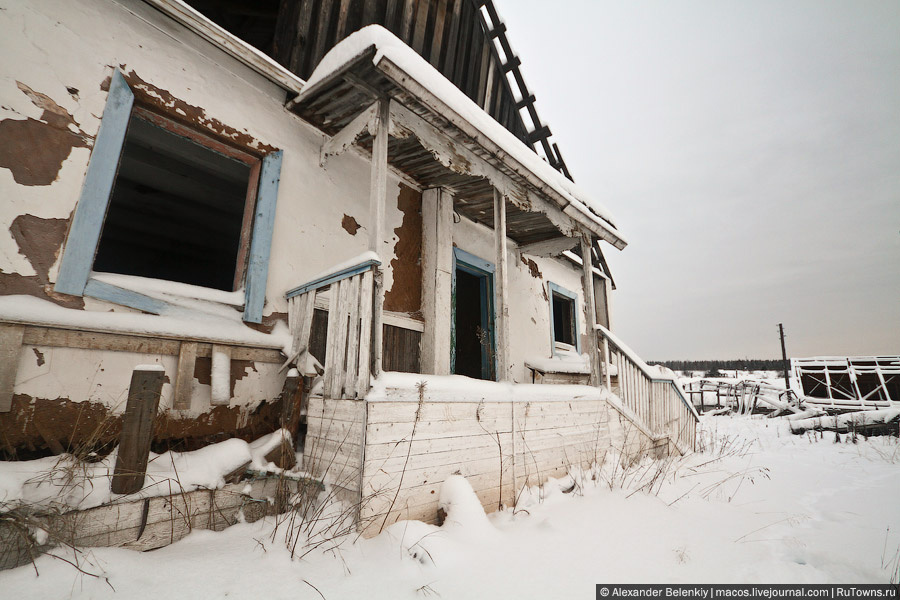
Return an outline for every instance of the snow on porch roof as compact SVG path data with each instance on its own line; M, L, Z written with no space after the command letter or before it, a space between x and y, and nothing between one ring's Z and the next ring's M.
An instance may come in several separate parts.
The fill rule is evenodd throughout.
M463 126L460 130L513 172L552 198L570 217L585 224L616 247L622 249L628 243L619 231L609 210L555 170L537 154L496 121L423 58L381 25L370 25L350 35L331 49L317 66L298 97L289 103L289 107L296 108L321 103L320 96L330 88L334 81L347 73L359 62L371 58L370 67L384 71L392 66L400 70L405 77L390 77L394 85L415 96L432 113ZM433 98L423 98L419 95L423 90ZM446 112L455 113L460 119L454 119Z

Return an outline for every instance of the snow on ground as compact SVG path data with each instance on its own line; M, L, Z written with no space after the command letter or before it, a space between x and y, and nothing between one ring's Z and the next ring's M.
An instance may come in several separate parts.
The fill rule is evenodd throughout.
M275 519L235 526L221 533L198 531L170 547L144 554L118 549L91 549L81 556L83 568L103 578L81 575L63 561L45 556L32 565L0 573L1 596L12 598L158 598L162 597L299 599L308 598L594 598L596 583L654 582L883 583L897 580L900 555L900 446L896 438L881 437L850 443L845 435L835 444L835 433L790 435L786 421L752 417L703 417L700 440L703 451L675 463L649 462L624 470L611 460L595 476L558 480L523 494L518 508L480 518L464 478L453 477L439 497L449 516L444 529L413 521L396 523L374 539L339 538L293 561L284 545L284 524L274 533Z

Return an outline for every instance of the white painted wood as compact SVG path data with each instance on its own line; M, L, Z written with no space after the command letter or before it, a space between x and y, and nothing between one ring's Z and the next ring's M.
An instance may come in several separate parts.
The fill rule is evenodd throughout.
M360 287L360 319L361 323L359 345L358 372L356 386L356 397L363 398L368 394L370 382L372 333L372 319L374 290L373 289L373 270L363 272Z
M600 364L597 331L595 327L597 320L597 313L595 304L594 281L591 260L591 238L589 233L583 233L580 240L582 260L582 270L583 294L585 305L585 320L588 343L587 351L589 358L591 373L590 385L599 386L601 381L599 368Z
M349 300L349 307L347 341L347 358L343 385L346 397L354 399L357 395L358 367L359 355L359 340L360 324L359 313L361 300L360 293L361 274L351 278L348 296Z
M191 407L191 394L192 382L194 375L198 346L196 342L185 341L181 343L177 368L173 404L173 409L178 410L189 410Z
M299 312L299 323L295 338L295 352L300 352L298 359L298 364L301 368L301 375L311 377L318 375L315 369L307 369L308 360L305 360L309 352L309 345L312 325L315 309L315 301L318 291L314 290L303 295L302 300L297 298L293 299L294 303L300 307Z
M605 381L605 385L606 389L611 391L612 387L611 384L611 380L610 365L612 361L611 359L608 339L603 335L603 355L605 363L604 373Z
M371 164L370 199L370 213L372 221L370 227L369 249L374 252L381 258L384 239L387 165L388 155L388 140L391 122L390 101L386 99L379 100L373 143ZM376 267L374 287L374 300L372 312L372 375L378 378L382 369L382 318L384 299L383 278L381 270ZM382 260L382 264L389 262Z
M22 344L25 328L21 325L0 324L0 412L9 412L11 408L19 360L19 354Z
M212 349L211 366L211 405L229 405L231 398L231 382L230 380L232 347L224 345L213 345Z
M564 252L569 251L579 244L579 239L564 236L530 244L519 246L517 251L521 254L528 254L532 256L543 257L553 257L561 255Z
M340 319L338 318L340 295L340 285L344 282L342 280L330 285L328 320L326 339L326 346L325 369L323 387L323 392L326 398L332 398L331 393L333 389L335 379L341 375L338 372L339 365L337 345L336 345Z
M507 249L506 224L506 203L504 195L494 188L494 233L495 255L495 290L497 319L496 324L496 347L497 381L511 381L511 365L509 359L509 295Z
M342 153L354 144L359 137L364 133L374 129L373 122L375 119L378 103L376 102L357 116L339 132L323 143L320 152L320 166L324 167L326 162L329 157L338 155Z
M423 332L425 331L425 325L423 321L415 319L405 314L391 311L384 311L382 317L384 325L389 325L414 331Z
M346 363L348 320L350 297L350 279L345 279L338 282L338 291L337 295L338 303L334 317L337 321L336 333L332 348L335 350L334 375L330 380L331 386L326 388L326 398L343 398L343 392L344 372Z

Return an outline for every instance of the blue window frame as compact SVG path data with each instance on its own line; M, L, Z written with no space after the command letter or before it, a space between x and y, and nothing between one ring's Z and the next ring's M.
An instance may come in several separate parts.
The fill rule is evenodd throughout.
M495 268L493 264L458 248L454 248L454 259L452 285L451 320L451 373L463 374L487 380L495 380L496 366L496 342L495 338L494 289L493 279ZM477 344L472 340L472 325L476 325L480 329ZM468 354L476 352L475 346L481 358L476 361L479 368L473 369L473 358ZM460 273L466 277L465 285L457 280ZM460 302L466 302L466 307L462 306ZM477 307L473 307L470 303L477 303Z
M211 162L209 169L218 174L209 176L217 186L226 177L232 177L232 196L239 195L226 219L230 243L223 264L233 266L231 277L226 273L215 286L195 281L166 276L158 277L224 289L245 288L244 321L259 323L262 317L282 158L282 151L271 152L260 159L209 139L180 125L165 132L167 119L134 106L134 95L118 68L111 79L109 94L65 247L55 287L56 292L94 297L156 314L164 310L166 304L148 296L91 279L96 262L107 264L109 260L128 261L113 250L104 247L104 226L125 238L128 234L117 230L124 223L147 226L141 217L127 217L129 211L112 206L116 193L117 180L123 190L126 176L120 173L120 165L130 168L127 157L123 160L130 139L137 140L142 129L150 136L156 136L156 147L165 147L167 139L181 149L164 156L161 151L150 149L154 161L152 166L167 174L173 169L181 171L181 181L189 183L198 172L190 172L192 165ZM202 238L214 249L218 234L195 234L176 239L172 244L187 243ZM221 206L211 205L193 219L202 223L216 219ZM243 180L227 172L229 160L246 171ZM170 268L184 270L177 260L161 258L159 263L172 263ZM113 271L142 276L156 276L126 269ZM178 152L192 157L180 161ZM194 273L204 272L202 267L196 267ZM219 257L217 253L210 251L208 255ZM142 176L151 177L148 170ZM156 230L166 230L165 224Z
M548 282L548 287L550 304L551 346L553 355L558 355L557 344L564 344L574 347L577 353L581 353L578 313L578 298L577 294L552 282Z

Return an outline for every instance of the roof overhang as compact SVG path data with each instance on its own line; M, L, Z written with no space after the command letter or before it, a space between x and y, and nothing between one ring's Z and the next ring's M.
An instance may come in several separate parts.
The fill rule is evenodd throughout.
M587 212L586 207L573 203L548 182L423 85L388 56L378 54L376 46L371 45L330 73L303 89L300 95L288 104L288 108L330 136L335 136L379 100L389 100L391 104L392 127L388 153L388 163L424 187L445 187L454 194L454 208L461 214L493 228L493 189L499 189L508 199L507 234L519 244L530 244L563 236L575 238L584 231L621 249L627 244L613 224ZM364 149L371 149L372 135L364 128L354 140Z

